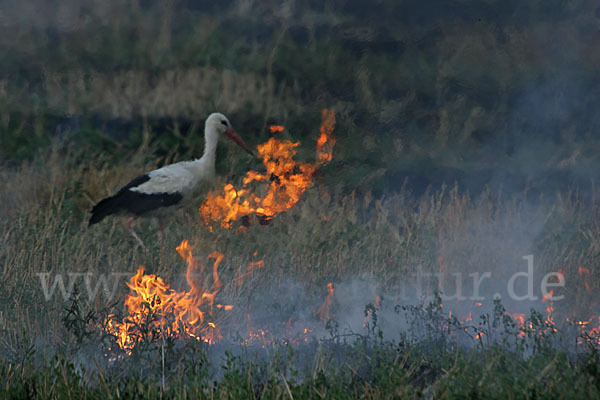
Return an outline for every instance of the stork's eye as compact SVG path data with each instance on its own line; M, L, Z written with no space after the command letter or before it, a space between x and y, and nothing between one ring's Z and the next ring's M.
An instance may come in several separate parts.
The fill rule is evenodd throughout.
M227 122L224 120L222 120L221 123L222 124L225 126L227 126Z

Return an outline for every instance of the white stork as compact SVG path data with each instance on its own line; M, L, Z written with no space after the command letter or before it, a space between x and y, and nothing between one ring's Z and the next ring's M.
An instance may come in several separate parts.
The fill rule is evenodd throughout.
M152 171L137 177L121 188L115 195L105 198L93 207L89 225L96 224L107 216L112 214L129 216L125 223L126 228L144 249L145 245L133 229L131 223L141 216L152 216L157 218L159 223L159 234L163 227L162 218L165 214L167 209L171 209L192 198L194 193L203 186L207 186L214 180L216 151L219 136L224 133L250 154L255 155L252 151L232 128L230 123L224 115L219 113L211 113L205 123L205 149L202 157L196 160L179 162Z

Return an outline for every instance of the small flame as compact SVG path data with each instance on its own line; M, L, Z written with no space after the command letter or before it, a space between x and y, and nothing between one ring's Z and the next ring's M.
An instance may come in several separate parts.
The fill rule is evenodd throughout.
M331 282L327 284L328 294L322 305L316 310L315 314L323 321L330 321L330 308L332 303L334 292L333 283Z
M512 319L517 322L520 327L523 327L525 323L526 317L524 313L513 313L512 315Z
M549 326L553 327L554 323L553 313L554 311L554 307L552 299L554 298L554 290L550 290L548 293L543 296L542 301L544 303L548 302L546 309L547 316L545 321Z
M277 133L282 132L285 128L283 126L279 125L272 125L268 127L270 128L269 129L270 133Z
M550 301L551 303L554 294L554 290L550 290L549 292L545 294L542 298L542 302L545 303L548 301Z
M590 271L588 268L582 267L578 267L578 274L580 277L584 277L585 276L589 277L590 273ZM587 293L591 293L591 288L589 283L587 279L583 282L586 291Z
M324 164L330 162L332 159L333 148L335 144L335 139L332 135L335 123L335 112L324 109L322 112L322 122L320 130L321 134L317 141L317 159L319 164Z
M235 284L235 285L240 286L243 282L245 278L253 273L255 269L263 268L264 266L264 260L258 260L260 261L255 261L249 262L245 272L236 271L236 275L231 282Z

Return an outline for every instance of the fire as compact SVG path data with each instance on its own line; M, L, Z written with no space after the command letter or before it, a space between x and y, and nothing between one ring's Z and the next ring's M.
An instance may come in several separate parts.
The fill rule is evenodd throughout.
M240 272L241 270L236 271L236 275L233 279L232 281L236 286L240 286L243 282L245 278L251 274L257 269L263 268L264 266L264 261L262 260L258 260L260 261L255 261L249 262L245 272L243 273Z
M285 128L283 126L277 125L272 125L268 127L270 128L269 129L270 133L277 133L282 132Z
M554 290L550 290L549 292L545 294L542 298L542 302L545 303L548 301L552 302L551 298L552 299L554 294Z
M578 267L578 274L580 277L584 277L584 275L587 275L589 278L590 272L590 271L588 268L582 267ZM590 293L591 291L591 289L588 280L584 280L584 286L587 292Z
M212 268L205 272L205 267L194 254L193 247L186 239L176 249L187 265L186 278L189 290L176 291L160 277L153 274L145 274L145 266L140 266L127 284L131 292L125 301L126 317L121 319L111 314L106 322L106 330L114 335L119 346L130 354L136 344L145 339L141 327L147 326L143 331L154 338L179 337L186 336L209 343L214 343L222 338L218 317L219 313L233 310L235 306L215 302L224 285L217 270L224 258L223 253L213 252L207 257L213 260ZM249 171L243 179L241 189L227 183L219 192L210 192L199 210L201 221L211 229L214 225L230 229L237 220L254 214L262 221L268 220L294 206L308 188L312 185L313 175L319 167L331 161L335 139L332 134L335 126L335 112L324 109L322 113L322 121L316 147L316 161L312 163L294 161L299 143L273 138L256 147L265 167L265 172ZM269 344L276 342L277 332L263 326L253 327L248 313L246 344L255 343ZM301 325L295 326L291 318L282 324L290 343L307 342L312 329ZM331 282L327 284L327 295L323 303L313 314L322 321L328 321L334 317L332 311L334 288ZM249 262L245 270L238 269L229 284L241 285L245 278L257 270L264 268L264 260L258 260L258 252L254 251L255 261ZM554 305L552 301L555 292L551 291L541 299L546 305L546 325L554 330ZM596 322L597 326L592 328L595 317L574 323L582 331L596 337L600 335L600 316ZM526 318L525 314L514 313L510 314L520 330L519 336L524 338L526 330L534 329L533 323ZM445 257L446 248L442 245L437 260L441 274L447 274L448 267ZM578 267L579 277L589 277L590 269ZM283 132L284 126L275 125L268 127L271 133ZM473 316L470 310L463 323L472 324ZM375 296L375 309L379 309L382 302L380 296ZM367 325L373 309L369 308L363 325ZM583 283L588 293L590 289L587 278ZM448 319L456 318L456 314L449 310ZM475 337L481 341L484 333L480 332ZM482 302L475 302L474 307L482 307Z
M317 161L313 164L300 162L293 160L299 144L271 138L264 144L257 146L258 152L265 166L266 172L248 171L243 181L242 188L237 188L230 184L225 185L220 193L210 192L199 210L201 218L204 224L212 228L213 224L217 224L225 228L230 228L235 221L243 217L255 214L262 220L269 220L279 213L286 211L295 205L303 194L311 185L314 172L321 166L331 161L333 148L335 141L332 135L335 122L335 112L325 109L322 114L321 134L317 141L316 154ZM252 190L251 183L261 183L264 187Z
M145 274L145 268L141 265L126 285L132 290L125 302L126 317L120 320L114 314L108 317L105 329L116 337L118 345L128 353L143 339L142 332L151 332L152 339L186 335L208 343L213 343L222 337L215 319L215 310L232 311L233 305L215 303L216 297L224 285L218 274L218 268L224 257L223 253L213 252L207 258L213 259L212 276L208 285L204 280L205 268L193 254L193 246L185 240L175 249L187 263L186 280L190 290L176 291L160 277L153 274ZM266 169L264 174L250 170L243 180L243 186L240 190L229 184L225 185L221 193L209 193L206 200L199 210L203 222L212 229L212 223L228 228L241 217L256 214L261 220L267 220L293 207L312 183L312 176L318 168L331 160L335 140L332 135L335 123L335 112L325 109L322 113L322 123L316 149L316 162L312 164L293 161L299 144L272 138L257 147ZM231 283L240 286L245 277L264 266L263 259L249 262L245 272L239 269ZM329 283L327 298L317 313L322 319L329 319L334 286ZM265 341L270 332L264 328L248 332L249 341L259 340ZM309 328L304 328L295 340L308 341ZM284 126L273 125L269 127L271 133L283 132ZM251 183L261 183L264 187L252 191ZM259 257L256 250L253 257Z
M542 301L544 303L548 302L548 304L546 308L547 318L546 316L546 321L551 327L554 323L553 315L554 309L554 307L552 299L554 294L554 290L550 290L547 294L543 296Z
M125 301L127 316L119 322L113 314L108 318L107 325L108 332L116 336L118 345L129 353L140 340L140 326L147 325L148 332L154 332L161 337L184 334L204 341L211 344L221 336L216 324L212 321L205 322L207 316L214 317L215 297L223 285L219 278L218 267L224 257L222 253L214 252L207 257L214 259L212 274L212 283L209 288L203 290L202 283L198 281L197 277L204 272L204 265L198 262L188 241L184 240L176 249L187 264L186 280L191 290L178 292L173 289L160 277L153 274L144 274L145 266L140 266L135 275L131 277L127 285L132 292ZM218 309L231 310L234 306L215 304Z
M333 284L331 281L327 286L328 294L322 305L316 310L315 314L323 321L330 321L330 308L332 303L334 292Z
M317 160L319 165L327 163L332 160L333 147L335 144L335 139L332 135L335 123L335 112L324 109L322 113L322 122L320 130L320 136L317 142Z
M523 313L513 313L512 315L512 319L516 321L520 327L524 326L526 318L525 314Z

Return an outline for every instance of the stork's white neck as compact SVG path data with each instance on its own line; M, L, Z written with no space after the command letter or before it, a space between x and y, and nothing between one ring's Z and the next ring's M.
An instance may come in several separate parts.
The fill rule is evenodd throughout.
M205 129L205 146L203 155L201 159L205 161L203 162L210 165L215 165L217 143L218 145L218 139L219 135L218 132L210 130L207 126Z
M212 180L215 174L216 151L219 137L219 132L207 126L205 129L205 143L204 152L202 157L188 163L188 166L192 168L194 175L196 175L197 179L207 179Z

